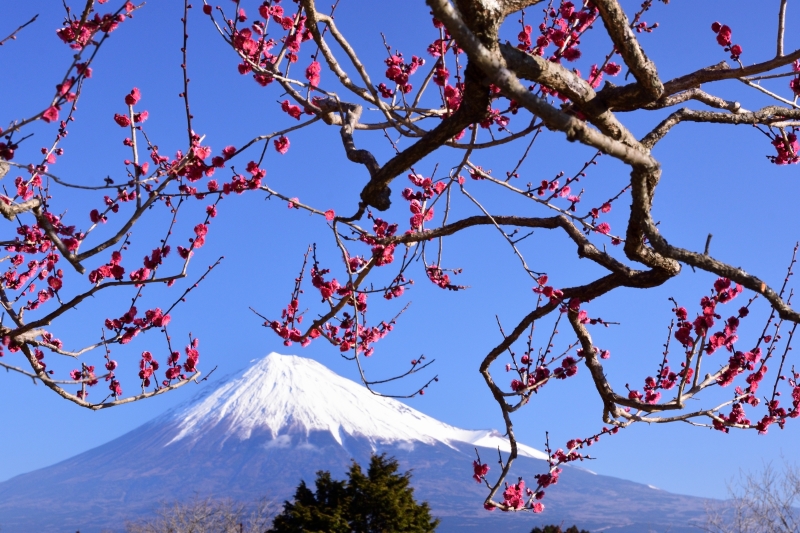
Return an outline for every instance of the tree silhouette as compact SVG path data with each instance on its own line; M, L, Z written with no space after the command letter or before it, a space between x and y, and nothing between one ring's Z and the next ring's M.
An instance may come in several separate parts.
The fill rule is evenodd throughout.
M329 472L319 470L315 483L316 490L312 492L302 480L292 502L285 502L283 512L276 517L270 531L274 533L326 532L335 533L421 533L434 532L440 520L432 518L427 503L418 504L413 497L414 490L410 485L411 473L398 474L398 462L384 455L372 455L366 475L354 460L349 470L347 482L332 479Z
M547 525L542 527L534 527L530 533L590 533L585 530L580 530L574 525L566 529L562 529L560 525Z

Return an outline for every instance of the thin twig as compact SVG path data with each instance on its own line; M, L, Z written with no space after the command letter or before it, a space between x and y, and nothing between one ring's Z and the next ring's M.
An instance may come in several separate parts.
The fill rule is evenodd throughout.
M25 23L21 25L16 29L9 35L1 40L0 41L0 46L1 46L10 40L15 40L18 33L27 26L31 24L36 20L39 15L35 14L30 20Z

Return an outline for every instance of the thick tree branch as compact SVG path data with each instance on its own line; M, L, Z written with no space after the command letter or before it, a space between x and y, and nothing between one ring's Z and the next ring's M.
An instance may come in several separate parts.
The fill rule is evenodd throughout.
M662 109L683 103L689 100L696 100L714 108L727 110L733 113L746 112L748 111L741 108L741 104L737 101L730 101L714 96L703 91L699 88L693 88L668 97L662 98L651 104L646 105L644 109L651 110Z
M615 259L610 254L600 251L565 215L543 218L496 215L489 216L483 215L476 215L433 229L375 240L382 244L407 244L421 242L454 234L467 228L477 226L498 224L518 227L551 229L562 228L567 234L578 246L578 256L582 258L588 258L613 272L622 273L630 278L639 272L631 269Z
M538 4L544 0L502 0L502 12L504 17L516 12Z
M568 140L581 142L632 165L655 168L659 166L655 160L637 149L610 138L591 128L584 122L557 109L544 100L531 93L520 83L518 78L510 71L501 55L486 48L470 30L448 0L426 0L428 5L432 8L436 17L441 20L465 50L470 58L470 64L475 63L494 84L498 86L509 99L513 99L543 120L548 127L561 131L566 134Z
M347 157L351 161L362 164L366 167L371 177L375 175L379 170L379 166L374 156L368 150L356 148L353 136L354 131L362 112L362 106L353 104L342 104L342 111L344 118L340 133Z
M748 77L771 71L790 64L800 58L800 48L790 54L764 62L742 68L732 68L724 61L717 64L674 79L664 84L663 98L691 88L699 87L703 84L722 80ZM619 111L634 111L650 103L648 97L637 84L630 84L620 87L607 83L597 96L598 102L607 108Z
M465 88L462 103L458 110L408 148L404 150L388 161L372 176L370 181L361 192L361 198L364 204L383 211L391 206L389 183L396 177L408 169L418 161L446 143L472 123L479 121L486 114L489 101L488 87L481 83L481 76L470 60L465 73Z
M45 232L47 236L53 244L78 273L85 274L85 268L81 263L81 258L79 258L69 250L57 234L56 230L52 225L39 204L32 209L39 225Z
M596 388L604 404L603 413L603 418L606 423L610 423L612 417L617 419L620 415L617 405L618 395L614 392L607 379L602 365L597 358L597 352L590 336L584 325L579 320L577 310L568 310L568 319L580 342L585 364L589 371Z
M631 227L634 223L644 232L655 251L672 261L678 261L729 279L765 297L782 319L800 323L800 314L784 302L780 295L759 278L749 274L743 270L729 265L719 261L707 254L693 252L669 245L665 238L661 236L650 215L649 209L641 209L642 205L649 205L651 199L648 191L652 189L647 182L649 178L648 173L633 171L632 176L632 192L634 209L631 219ZM630 241L626 241L626 252L628 245Z
M506 43L500 46L500 50L506 62L507 66L517 77L535 82L553 89L566 96L573 102L576 107L586 115L588 120L602 132L612 138L634 148L639 148L638 142L626 127L620 123L612 113L603 107L595 104L596 93L589 83L574 72L567 69L560 64L549 61L540 56L528 54Z
M780 57L784 55L784 45L785 23L786 10L787 6L788 0L781 0L779 10L778 21L777 44L776 57Z
M32 211L40 207L42 201L38 198L33 198L22 203L16 203L12 202L8 204L4 202L0 201L0 212L7 220L13 220L18 215L25 212Z
M655 65L646 55L639 44L632 29L629 21L624 11L617 0L595 0L595 4L598 9L609 36L644 93L652 100L657 100L664 92L664 86L659 78Z
M642 139L641 143L650 149L658 142L676 125L684 121L729 124L736 125L740 124L763 125L769 125L782 122L788 119L800 119L800 109L788 109L777 106L769 106L755 112L725 113L706 111L699 111L683 108L671 114Z

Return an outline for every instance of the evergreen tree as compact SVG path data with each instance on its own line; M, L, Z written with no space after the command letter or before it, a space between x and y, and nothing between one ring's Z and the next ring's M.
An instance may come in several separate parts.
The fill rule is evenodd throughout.
M578 530L577 526L574 525L567 529L563 531L560 525L547 525L542 528L538 527L534 527L530 533L590 533L585 530Z
M293 502L285 502L283 512L274 519L271 533L433 533L440 521L431 517L428 503L418 504L414 499L410 472L398 474L399 465L394 458L372 455L366 475L354 460L349 470L347 481L332 480L329 472L319 471L315 482L316 492L312 492L302 480L296 491Z
M299 485L294 496L294 502L284 502L283 512L274 519L271 531L277 533L349 533L351 530L345 515L350 501L345 481L332 480L329 472L318 471L315 483L316 492L312 492L302 480Z

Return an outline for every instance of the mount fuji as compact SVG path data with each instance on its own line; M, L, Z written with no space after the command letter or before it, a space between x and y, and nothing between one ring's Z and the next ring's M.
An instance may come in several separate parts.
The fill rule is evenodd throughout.
M437 532L469 531L526 532L539 523L576 524L591 531L689 533L705 515L703 499L672 494L647 486L575 468L566 468L555 487L549 489L543 515L490 513L481 508L486 489L471 480L471 464L476 446L485 458L510 445L497 430L463 430L436 420L394 399L372 395L366 388L334 373L314 360L271 353L248 368L204 389L192 399L119 438L57 464L0 482L0 527L3 533L80 531L84 533L124 530L124 521L150 514L160 501L189 500L193 495L231 498L248 502L262 495L277 501L291 498L301 478L313 486L316 470L329 470L335 478L342 478L352 459L366 465L371 453L385 453L398 459L403 470L412 469L416 500L427 500L442 523ZM546 471L546 453L521 444L510 480Z

